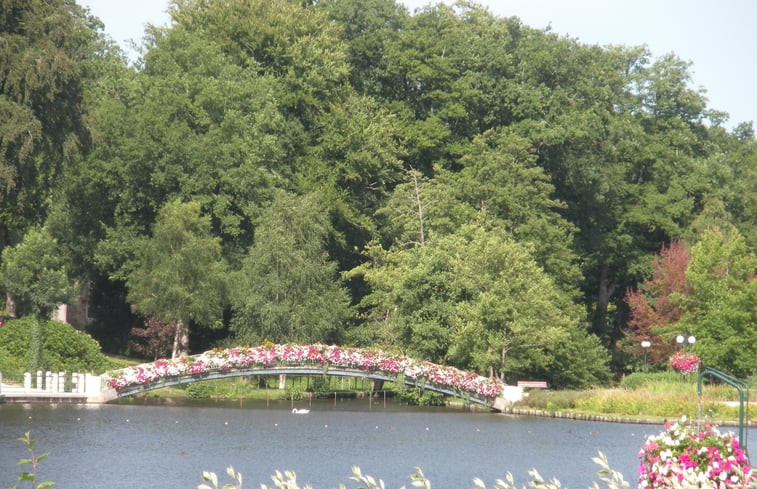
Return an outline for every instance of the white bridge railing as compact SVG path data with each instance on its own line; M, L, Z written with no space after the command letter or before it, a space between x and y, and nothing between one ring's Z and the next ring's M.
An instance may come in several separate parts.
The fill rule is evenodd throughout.
M0 373L0 394L9 397L25 395L34 396L45 396L67 394L73 396L87 397L101 392L101 379L99 375L75 372L71 373L63 372L37 371L35 375L28 372L23 374L22 381L19 377L16 382L4 384L2 373Z

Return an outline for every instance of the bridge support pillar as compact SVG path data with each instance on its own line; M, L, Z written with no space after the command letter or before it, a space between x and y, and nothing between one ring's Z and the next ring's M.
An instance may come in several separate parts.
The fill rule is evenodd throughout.
M502 412L512 403L502 397L497 397L494 402L492 406L495 410Z
M279 377L279 384L278 388L283 391L286 387L286 374L280 374Z
M372 381L371 379L371 391L375 393L376 392L383 390L384 380L377 379L373 379Z

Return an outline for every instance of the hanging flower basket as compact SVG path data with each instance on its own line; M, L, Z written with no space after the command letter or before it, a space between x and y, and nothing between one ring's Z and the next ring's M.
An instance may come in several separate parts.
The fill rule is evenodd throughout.
M757 476L753 473L745 452L741 447L737 436L730 432L722 434L713 426L705 425L700 429L684 417L679 422L667 424L665 431L658 435L649 436L639 454L640 461L638 489L671 488L748 489L757 481Z
M696 372L701 364L701 359L694 353L686 353L682 350L680 350L670 358L670 366L677 372L684 374Z

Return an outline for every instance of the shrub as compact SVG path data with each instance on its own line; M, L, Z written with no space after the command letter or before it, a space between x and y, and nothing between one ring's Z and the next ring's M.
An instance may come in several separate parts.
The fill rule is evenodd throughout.
M526 405L532 408L544 410L552 412L573 409L576 407L576 400L587 397L592 393L584 391L575 391L569 390L555 391L533 390L529 391L528 396L518 403L520 405Z
M302 400L304 397L304 391L301 386L294 383L288 383L286 390L286 398L292 400Z
M187 385L185 391L188 398L193 399L209 399L211 396L212 386L206 381L204 382L197 382L191 383Z
M648 373L636 372L626 376L621 380L620 387L624 389L633 390L641 388L645 388L652 384L674 382L680 383L680 374L673 372L662 372Z
M8 375L18 375L24 372L26 366L24 360L13 355L4 347L0 347L0 372L7 376Z
M87 334L78 331L68 324L57 321L38 321L29 317L10 321L0 328L0 341L8 357L4 361L12 369L7 373L22 373L15 370L21 367L21 371L34 371L38 370L91 372L100 373L112 367L110 360L102 354L99 344Z
M410 388L400 391L400 400L408 405L427 406L446 406L446 399L444 395L440 393L423 389L413 388Z

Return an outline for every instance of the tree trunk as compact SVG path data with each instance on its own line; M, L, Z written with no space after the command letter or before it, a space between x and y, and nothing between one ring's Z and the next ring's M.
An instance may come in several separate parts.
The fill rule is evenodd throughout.
M172 359L183 357L188 355L189 347L189 334L188 321L184 320L177 321L172 352Z
M608 278L608 267L605 265L601 268L599 281L597 303L593 322L594 332L601 338L607 338L607 311L610 299L616 287L615 283Z
M10 293L6 293L6 298L5 311L12 317L17 317L16 314L16 305L15 301L13 297Z
M506 329L503 333L503 345L501 351L501 364L500 371L499 375L500 381L505 382L505 366L510 345L510 342L508 338L508 333Z
M418 234L419 244L421 247L425 246L425 230L424 223L425 219L423 207L421 199L418 181L416 172L411 170L411 174L413 178L414 188L414 197L417 208L417 212L419 224L419 232Z

